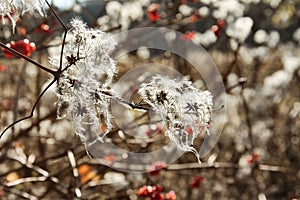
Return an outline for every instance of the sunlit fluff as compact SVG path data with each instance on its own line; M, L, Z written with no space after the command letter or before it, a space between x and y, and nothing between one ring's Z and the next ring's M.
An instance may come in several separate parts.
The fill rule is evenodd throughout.
M197 157L200 163L199 153L193 146L194 141L200 133L204 131L209 134L208 130L208 126L211 119L211 115L213 107L212 94L208 91L202 91L194 87L190 81L186 80L172 80L167 77L161 76L155 76L150 82L141 86L139 90L139 93L145 102L150 105L155 112L159 114L165 125L166 130L166 134L170 139L173 142L182 150L186 152L193 152Z
M74 122L76 135L79 135L84 142L90 143L102 138L107 133L112 129L112 119L110 111L109 113L110 98L107 94L111 85L114 76L117 70L114 60L108 55L115 47L115 43L111 40L107 39L106 35L102 32L98 30L90 29L79 19L73 19L71 22L71 28L68 34L63 55L63 72L60 76L57 87L57 94L58 98L57 103L58 109L57 113L59 119L70 115ZM50 62L55 66L58 62L60 56L52 56ZM103 127L105 127L105 131L103 133ZM100 131L100 124L102 128Z
M0 3L0 16L2 17L2 21L3 25L5 22L5 17L9 17L7 18L11 21L13 30L14 31L16 24L16 20L20 17L18 16L22 15L27 12L38 11L41 16L44 16L43 8L43 4L41 0L24 0L16 1L19 3L15 3L17 2L13 0L1 0Z

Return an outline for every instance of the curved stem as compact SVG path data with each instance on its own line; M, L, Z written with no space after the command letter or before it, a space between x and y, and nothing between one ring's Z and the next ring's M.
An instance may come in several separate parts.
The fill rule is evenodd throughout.
M8 129L12 127L18 123L25 120L30 118L34 116L33 115L35 109L41 98L45 93L53 84L54 82L55 84L56 79L53 79L41 93L38 97L33 106L31 110L31 111L30 115L20 119L16 121L15 121L5 128L0 135L0 140L2 137Z
M61 51L60 59L60 63L58 71L61 71L62 69L63 56L65 43L66 38L67 34L67 30L65 30L63 38L63 41Z
M135 109L147 111L151 110L151 108L147 108L140 105L136 105L132 103L128 102L125 100L119 97L115 96L114 96L108 92L104 91L102 91L100 90L99 92L111 98L112 99L116 100L116 101L120 102L120 104L128 106L132 109Z
M65 30L64 33L62 46L61 50L60 65L59 69L57 71L49 69L41 64L13 49L6 46L4 43L0 42L0 47L8 51L14 55L22 58L36 66L42 70L47 72L54 76L54 78L42 92L38 97L33 106L31 110L31 111L30 115L15 121L4 129L0 135L0 139L4 135L7 130L15 125L20 122L30 118L34 116L33 115L34 111L38 104L41 98L48 89L59 79L60 75L62 72L62 64L63 58L64 46L68 29L56 12L47 0L45 0L46 3L49 7L51 11Z
M63 54L64 50L65 42L68 30L67 26L66 26L62 20L58 15L51 5L49 3L47 0L45 0L46 4L47 4L51 11L59 22L64 29L65 30L64 32L62 46L61 50L60 63L58 71L60 72L62 69Z
M57 19L61 25L62 25L66 32L67 30L68 32L68 29L64 23L63 23L62 19L61 19L53 8L47 0L45 0L46 4L47 4L51 11Z

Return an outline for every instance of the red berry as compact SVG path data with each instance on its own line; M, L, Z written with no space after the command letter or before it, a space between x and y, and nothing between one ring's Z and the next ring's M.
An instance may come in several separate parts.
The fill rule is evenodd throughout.
M36 46L34 42L30 42L29 47L29 49L30 55L27 56L29 56L32 55L30 54L36 50Z
M161 193L162 191L162 187L160 185L156 185L154 186L144 186L140 188L139 187L138 194L138 195L142 197L150 197L151 199L152 200L163 200L164 198L163 194Z
M6 66L1 64L0 65L0 72L2 72L6 70Z
M162 187L158 184L153 187L154 189L152 190L155 190L157 192L162 192Z
M221 28L219 26L215 25L213 25L212 28L211 28L215 35L218 37L221 35Z
M253 157L251 156L250 155L247 159L247 163L250 164L254 163L253 162Z
M216 25L213 25L212 28L211 28L215 35L218 37L221 35L223 27L225 26L225 21L223 20L217 20L217 21Z
M194 178L190 183L190 185L192 188L196 188L200 187L204 179L204 177L199 175L195 176Z
M42 23L38 28L37 27L35 31L38 35L39 33L52 34L52 30L51 30L49 25L44 23Z
M191 31L192 32L189 31L179 37L183 40L191 40L195 37L196 33L197 32Z
M142 197L146 197L150 195L151 192L149 190L153 191L152 190L152 187L150 186L144 186L140 188L139 187L138 194L138 195Z
M198 17L194 14L195 15L191 15L189 18L190 23L193 23L197 21L198 19Z
M259 155L258 153L254 152L253 154L253 158L255 161L259 161L260 156Z
M247 158L247 163L250 164L255 163L259 161L260 157L258 153L255 152Z
M155 22L159 20L160 19L159 8L159 4L155 3L154 3L150 5L147 10L148 18L150 21Z
M111 164L116 160L116 156L113 154L108 154L104 156L103 159L110 164Z
M26 29L25 27L20 27L17 29L18 33L18 34L22 35L26 35L27 30Z
M156 193L152 193L151 198L151 200L164 200L164 195L161 193L160 193L154 192Z
M43 23L43 25L42 23L40 27L41 29L41 30L45 31L49 31L50 28L49 25Z
M156 161L158 162L154 162L150 168L148 168L147 173L152 176L155 176L159 174L161 170L167 167L167 164L163 161Z
M225 26L225 21L223 20L217 20L217 26L221 28Z
M175 200L176 198L176 193L173 191L171 191L166 194L166 199L169 200Z
M154 136L156 133L160 133L163 129L163 127L159 124L156 125L156 126L147 130L145 134L150 138Z
M189 126L188 125L185 129L186 133L190 135L193 134L193 131L191 127Z

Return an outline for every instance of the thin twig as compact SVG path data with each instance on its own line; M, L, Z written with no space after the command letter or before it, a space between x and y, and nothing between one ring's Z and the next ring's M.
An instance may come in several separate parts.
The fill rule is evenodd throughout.
M196 163L189 163L177 164L173 164L169 165L166 169L169 171L176 171L185 170L196 169L200 169L207 168L205 169L213 168L211 169L228 168L248 168L252 166L248 165L243 165L243 166L236 163L220 162L216 162L212 163L200 163L202 164ZM283 173L287 173L290 172L289 168L284 167L280 166L276 166L264 164L258 164L258 169L262 171L279 172Z
M233 85L228 87L227 89L226 87L226 91L227 93L232 92L230 91L237 87L240 86L241 86L245 83L247 82L247 78L246 77L242 77L241 79L240 77L237 83Z
M47 177L45 176L41 176L37 177L31 177L21 178L4 184L8 187L12 187L20 184L26 183L39 182L43 182L47 180Z
M38 125L38 123L34 122L36 123L33 123L30 127L20 130L17 135L13 136L14 141L15 140L18 139L18 138L26 133L27 133L32 129ZM42 121L43 121L55 116L56 115L56 111L54 110L52 111L48 114L44 116L44 117L39 120ZM3 144L0 148L0 150L1 150L8 145L10 141L7 141L7 142ZM2 157L0 157L1 158L0 160L1 162Z
M73 176L74 176L76 180L74 181L76 182L75 187L75 191L74 191L77 198L81 198L82 197L82 193L80 189L80 185L79 174L77 167L75 156L72 150L68 150L67 153L70 163L70 164L72 168Z
M241 92L240 96L241 96L246 118L246 123L248 127L248 133L250 145L249 149L252 153L253 156L254 152L254 147L253 132L252 123L250 117L250 111L247 100L246 99L242 89ZM232 64L236 67L238 76L241 77L243 77L241 67L238 63L238 57L240 49L242 46L241 42L240 44L239 42L238 45L236 49L234 51L234 59ZM256 190L256 195L258 195L261 191L258 181L255 174L255 169L259 169L259 164L256 160L253 167L254 170L251 170L251 172L252 178L255 183L254 185ZM241 84L243 90L245 87L245 84Z
M44 66L32 59L27 56L24 55L13 49L8 47L3 43L0 40L0 46L11 53L18 57L20 57L31 63L44 71L48 72L49 73L54 76L57 76L57 72L48 68Z
M68 29L62 20L58 15L51 5L49 3L47 0L45 0L51 11L57 19L61 25L64 29L64 32L62 45L61 50L60 61L60 65L58 71L59 72L61 72L62 68L63 57L65 42L68 30Z
M46 3L51 11L59 22L63 27L65 30L66 31L68 31L68 29L64 23L63 23L62 19L61 19L53 8L47 0L45 0Z
M129 106L132 109L141 110L148 111L152 109L148 108L147 108L137 104L138 105L128 102L125 100L119 97L113 95L108 92L104 91L98 91L101 93L119 102L120 102L121 105Z
M23 75L26 69L27 63L28 62L24 62L24 63L18 77L19 77L19 79L16 86L16 94L14 98L14 102L13 117L13 121L17 120L18 105L18 101L20 96L20 91L21 85L23 85L24 80ZM14 133L14 130L13 131Z
M19 190L15 188L5 187L4 186L4 191L7 192L14 194L22 198L27 199L33 200L37 200L39 199L35 196L24 191Z
M19 156L11 155L10 155L6 157L13 160L14 160L20 163L30 169L40 174L46 178L45 180L49 180L56 184L57 184L61 187L67 190L68 189L66 185L61 182L58 178L52 175L47 171L31 163L26 160L22 159L21 160Z
M42 92L38 97L33 106L31 110L31 111L30 115L13 122L13 123L8 126L4 129L0 135L0 140L2 137L8 129L12 127L18 123L27 119L29 119L33 117L33 114L35 109L41 98L50 87L55 83L56 79L53 79Z

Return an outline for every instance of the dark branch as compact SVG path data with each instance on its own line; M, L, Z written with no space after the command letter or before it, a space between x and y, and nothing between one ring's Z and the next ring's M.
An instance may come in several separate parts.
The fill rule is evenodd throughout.
M0 135L0 140L2 137L8 129L12 127L18 123L27 119L29 119L33 117L33 114L35 109L41 98L45 93L53 84L54 82L55 84L56 79L53 79L42 92L38 97L33 106L31 110L31 111L30 115L20 119L16 121L15 121L4 129Z
M30 58L24 55L13 49L6 46L5 44L0 41L0 46L6 50L13 54L17 57L20 57L31 63L35 65L39 68L53 75L54 76L58 75L57 74L57 72L48 68L47 68L41 64Z
M62 43L60 62L59 70L57 71L61 71L62 67L63 55L65 43L66 37L68 30L67 26L66 26L62 20L58 15L51 5L49 3L47 0L45 0L47 5L48 5L51 11L57 19L61 25L64 29L63 43Z

